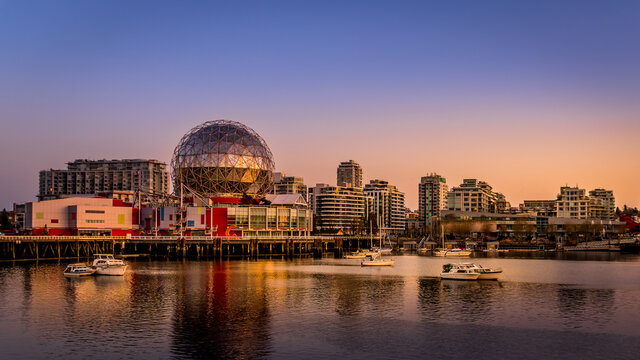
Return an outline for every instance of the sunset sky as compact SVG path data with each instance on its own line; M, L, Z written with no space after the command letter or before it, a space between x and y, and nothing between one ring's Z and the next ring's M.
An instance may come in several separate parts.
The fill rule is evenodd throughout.
M362 165L365 179L385 179L405 193L407 207L417 209L417 185L421 177L435 171L446 178L450 187L460 184L463 178L477 178L488 182L515 206L525 199L553 199L564 184L613 189L618 205L640 206L640 173L638 143L640 128L640 1L236 1L219 2L151 1L52 1L0 0L0 208L12 208L12 203L36 200L39 170L66 167L66 162L81 159L153 158L169 163L173 149L186 131L207 120L226 119L239 121L259 132L273 150L277 170L304 178L309 187L320 182L335 184L337 163L351 159Z

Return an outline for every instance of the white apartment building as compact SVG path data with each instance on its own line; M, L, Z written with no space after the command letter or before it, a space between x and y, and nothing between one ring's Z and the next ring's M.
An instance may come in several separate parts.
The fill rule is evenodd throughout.
M577 187L571 187L565 186L560 188L560 193L557 197L556 208L557 217L562 218L585 219L590 217L591 206L591 199L585 195L586 191Z
M404 193L397 190L396 186L390 184L386 181L376 179L370 181L370 183L365 185L364 190L365 194L372 198L373 204L373 212L377 218L378 228L381 234L399 233L403 231L405 227L406 210L404 204Z
M476 179L464 179L461 185L453 188L448 195L447 204L448 210L453 211L478 212L496 212L496 201L506 201L501 193L494 193L492 187L484 181L479 181Z
M353 234L365 230L364 227L371 205L372 199L365 194L362 188L331 186L324 184L317 184L316 186L309 189L309 203L316 219L315 230L325 233L334 233Z

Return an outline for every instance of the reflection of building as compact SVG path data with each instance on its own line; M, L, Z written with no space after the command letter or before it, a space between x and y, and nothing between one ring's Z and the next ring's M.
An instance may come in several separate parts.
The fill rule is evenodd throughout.
M440 217L440 211L447 210L447 204L448 188L445 177L435 174L431 174L423 177L418 185L419 207L419 219L423 227L430 225L430 219Z
M39 199L51 199L63 197L69 195L107 193L133 192L139 189L150 192L165 193L169 191L168 176L165 164L154 160L127 159L123 160L76 160L67 164L67 170L42 170L39 175Z
M320 232L329 233L337 233L341 232L347 234L357 233L364 230L364 222L370 210L370 199L364 192L362 188L337 187L329 186L325 184L317 184L316 187L310 189L310 199L316 220L315 229Z
M359 164L354 162L353 160L350 160L346 162L341 162L337 170L337 186L344 187L362 188L362 169Z
M386 181L376 179L370 181L370 183L365 185L364 190L365 194L369 196L372 200L372 211L376 217L379 231L383 233L395 233L402 232L405 227L405 217L404 194L397 190L396 186L390 184Z
M506 202L503 195L498 193L494 193L492 187L484 181L479 181L476 179L464 179L461 185L453 188L448 195L448 210L474 212L496 212L496 202Z

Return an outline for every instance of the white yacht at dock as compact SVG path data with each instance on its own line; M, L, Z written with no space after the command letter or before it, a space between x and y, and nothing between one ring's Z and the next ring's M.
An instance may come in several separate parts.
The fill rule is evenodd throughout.
M109 254L95 254L94 259L92 264L92 268L96 270L96 274L100 275L123 276L127 268L126 264L123 260L119 259L115 259L113 255Z

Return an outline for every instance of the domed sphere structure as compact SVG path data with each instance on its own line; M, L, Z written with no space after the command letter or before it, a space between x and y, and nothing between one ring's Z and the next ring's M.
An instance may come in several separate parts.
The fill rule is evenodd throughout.
M175 149L171 163L174 191L179 192L181 183L201 194L207 196L238 196L247 195L260 197L269 191L273 184L273 174L274 164L271 151L263 139L252 129L238 122L225 120L216 120L207 122L192 129L184 135Z

